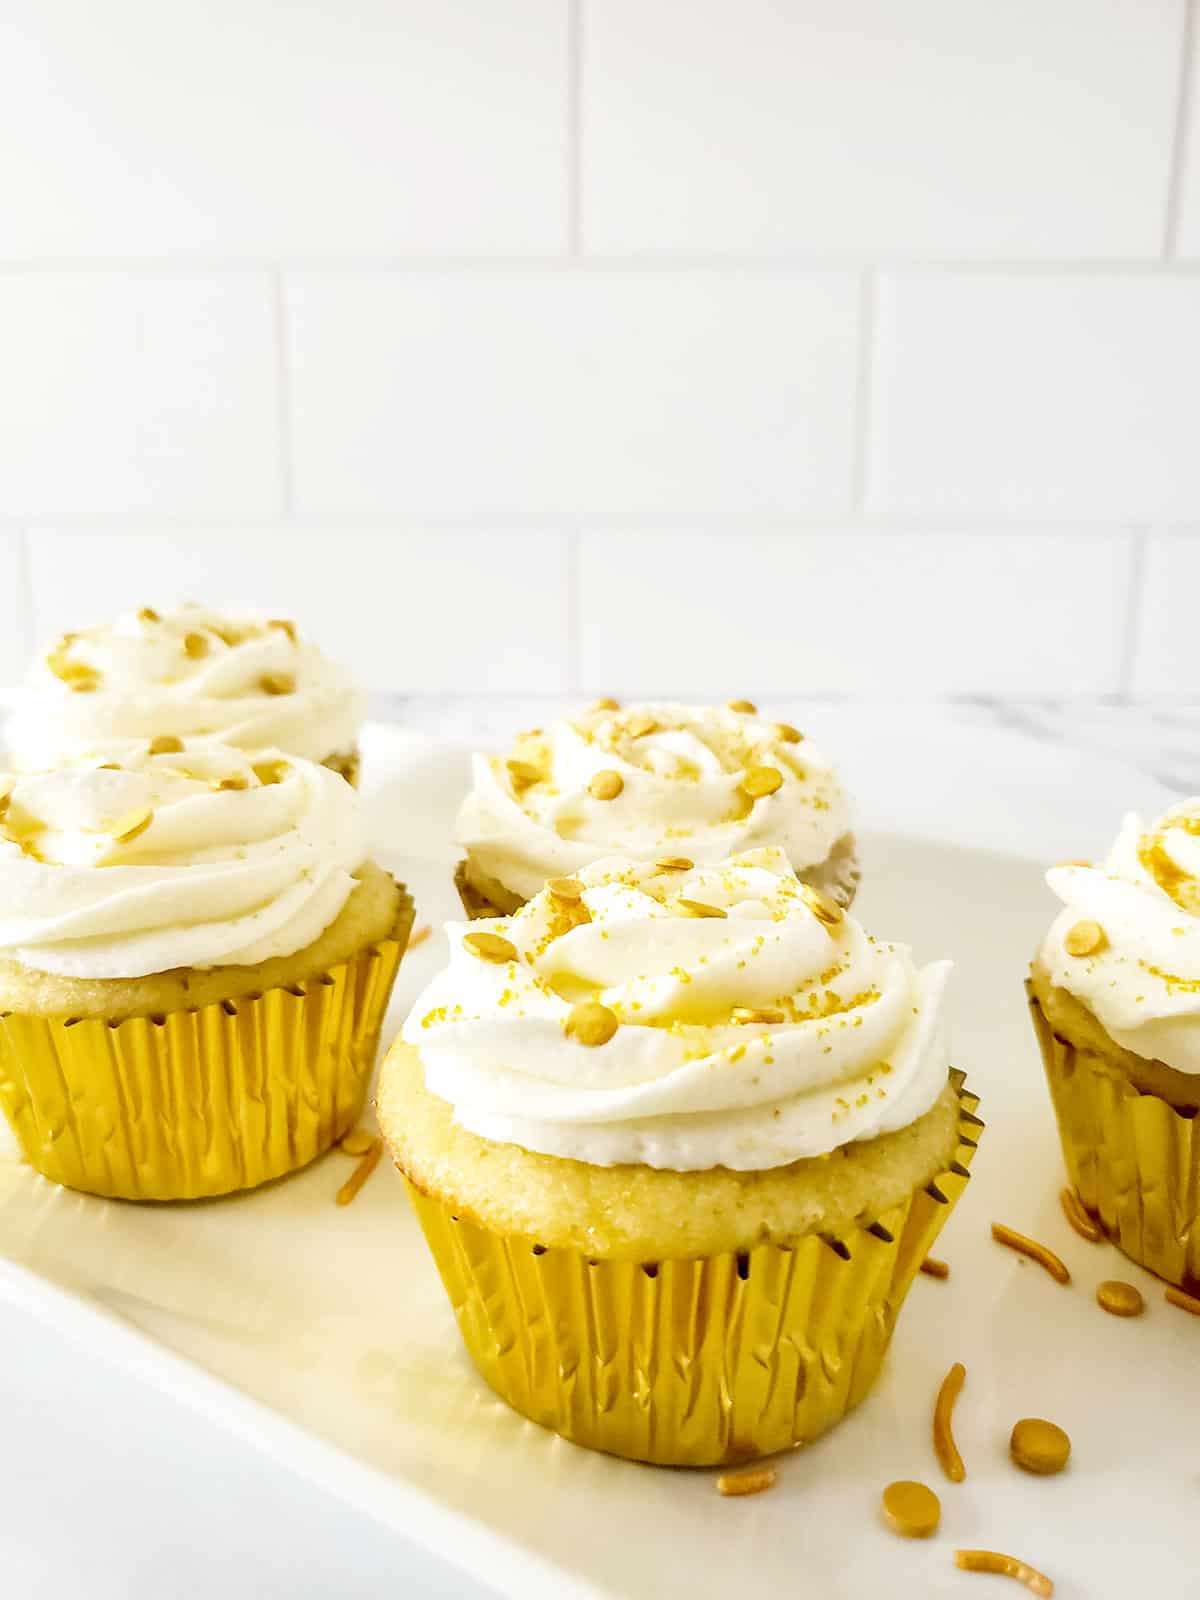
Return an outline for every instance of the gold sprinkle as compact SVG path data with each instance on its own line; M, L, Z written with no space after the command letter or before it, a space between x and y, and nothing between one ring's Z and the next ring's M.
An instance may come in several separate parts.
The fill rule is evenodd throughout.
M1097 1303L1108 1313L1117 1317L1130 1318L1141 1315L1145 1308L1144 1298L1135 1285L1121 1280L1106 1280L1099 1285L1096 1292Z
M101 680L100 673L93 668L81 663L65 663L55 668L56 673L72 692L81 693L89 693L97 690Z
M338 1190L336 1196L336 1203L340 1206L348 1205L354 1199L378 1165L383 1149L383 1142L381 1138L375 1138L350 1177Z
M161 616L157 611L149 607L142 607L137 613L139 620L149 623L156 623L161 621Z
M1200 1299L1193 1296L1174 1286L1168 1286L1164 1292L1164 1298L1166 1302L1188 1312L1193 1315L1200 1316Z
M0 819L7 814L16 782L15 777L7 777L0 781Z
M691 859L684 856L668 856L659 859L654 863L657 869L664 872L687 871L694 867L694 863Z
M738 786L743 794L752 800L767 797L780 789L783 783L783 775L775 768L765 766L751 767L744 773Z
M281 696L290 694L295 691L296 681L294 674L283 672L269 672L261 675L258 681L261 689L267 694L273 696Z
M1090 1242L1101 1242L1105 1236L1102 1228L1085 1208L1076 1191L1068 1187L1060 1191L1060 1202L1066 1219L1075 1232Z
M428 940L432 933L431 925L423 925L412 932L406 947L405 954L415 949Z
M588 785L589 793L595 798L602 801L611 801L620 795L624 787L624 779L618 771L606 769L594 774Z
M756 704L747 699L737 699L727 702L727 708L733 712L749 715L756 715L758 710Z
M148 807L140 807L122 815L109 825L108 832L116 843L129 843L138 837L148 829L153 819L153 810Z
M543 775L539 768L530 763L510 758L505 764L514 788L523 789L542 781Z
M578 880L570 877L557 877L547 881L546 887L555 898L568 902L576 902L580 900L583 892L583 886Z
M120 763L114 762L106 762L99 765L95 770L103 770L122 771L123 769Z
M782 1023L785 1019L785 1013L778 1008L768 1007L756 1007L734 1006L731 1011L731 1021L740 1024L754 1024L758 1023L769 1024Z
M1088 858L1071 858L1060 862L1057 865L1064 868L1071 867L1089 868L1093 866L1093 861Z
M616 1034L620 1022L613 1010L598 1002L584 1002L574 1007L568 1016L565 1026L566 1033L580 1044L590 1047L603 1046Z
M150 741L148 752L151 756L182 752L184 748L182 740L175 736L169 735L159 735Z
M284 631L293 645L297 643L298 636L296 624L292 620L276 618L269 620L267 624L268 628Z
M1096 954L1105 948L1108 942L1106 932L1098 922L1085 920L1074 925L1064 936L1064 947L1069 955L1076 957L1084 957Z
M594 701L590 709L594 711L615 711L620 709L620 702L614 698L610 697L603 697Z
M945 1261L931 1257L926 1257L919 1268L920 1272L931 1277L944 1280L950 1277L950 1267Z
M242 791L250 788L250 780L245 774L237 773L220 779L214 786L217 791Z
M252 763L252 769L259 782L265 786L281 782L291 769L289 763L283 760Z
M837 903L809 885L801 883L800 887L801 895L807 907L817 920L827 928L835 927L843 922L845 913Z
M1069 1460L1071 1445L1069 1437L1058 1425L1040 1418L1023 1418L1014 1425L1010 1439L1010 1454L1014 1464L1024 1471L1036 1475L1053 1475L1062 1470Z
M682 897L676 900L675 904L694 916L704 918L727 918L727 913L724 909L702 902Z
M717 1489L722 1496L737 1497L757 1494L769 1489L775 1484L777 1475L774 1466L763 1465L739 1472L722 1473L717 1480Z
M1052 1580L1026 1563L1014 1557L996 1551L960 1549L955 1551L955 1563L960 1570L988 1573L1010 1577L1023 1584L1040 1600L1052 1600L1054 1589Z
M889 1527L898 1534L907 1538L928 1538L937 1530L940 1520L941 1508L938 1496L924 1484L907 1479L890 1483L883 1491L881 1504L884 1517Z
M644 737L658 730L659 724L654 717L644 713L633 716L627 724L627 731L631 738L638 739Z
M183 645L185 653L190 659L197 660L203 658L209 653L210 645L208 638L204 634L197 632L189 632L184 636Z
M467 951L482 960L497 964L510 962L518 960L518 953L516 947L507 938L485 931L469 933L463 937L463 946Z
M1046 1246L1000 1223L993 1223L990 1228L994 1240L1036 1261L1058 1282L1065 1285L1070 1283L1070 1274L1065 1262Z
M367 1153L375 1143L375 1136L363 1128L356 1128L346 1133L338 1143L339 1150L350 1156L359 1157Z
M784 722L775 724L775 735L780 742L792 744L803 742L805 735L792 725Z
M954 1482L962 1482L966 1476L966 1470L952 1432L952 1412L966 1376L965 1368L962 1363L954 1363L941 1384L936 1400L933 1418L933 1442L936 1455L947 1477Z

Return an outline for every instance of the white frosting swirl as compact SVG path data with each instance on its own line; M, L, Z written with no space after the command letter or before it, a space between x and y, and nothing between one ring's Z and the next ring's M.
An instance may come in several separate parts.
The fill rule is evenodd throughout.
M1173 806L1148 829L1137 815L1129 814L1103 867L1061 866L1047 872L1047 882L1064 905L1042 946L1042 961L1052 982L1084 1003L1119 1045L1146 1059L1157 1059L1183 1072L1200 1074L1200 797ZM1104 935L1099 948L1081 956L1069 953L1067 939L1080 922L1096 924ZM1071 940L1081 947L1096 942L1094 937Z
M729 709L658 703L585 712L518 739L511 758L474 757L473 787L459 814L458 839L483 872L523 899L536 894L548 877L572 872L603 855L615 853L648 861L664 851L682 851L701 864L718 862L737 852L769 844L781 845L798 873L824 861L849 828L848 802L836 775L817 749L780 723ZM778 772L784 781L776 791L752 800L740 787L748 771L762 766ZM612 799L599 799L588 788L597 774L615 772L621 779L620 792ZM540 781L526 781L535 768Z
M575 907L544 890L512 917L448 925L451 962L416 1001L402 1036L420 1050L430 1091L450 1103L457 1122L483 1137L602 1166L629 1162L678 1170L771 1168L908 1125L931 1107L947 1082L948 1060L938 1022L949 962L917 969L905 947L877 942L796 878L782 849L766 848L693 870L665 872L623 859L598 862L576 875L584 893ZM580 1044L567 1026L575 1005L591 1000L609 1008L620 1024L606 1044ZM471 953L469 935L498 932L517 948L517 959L491 963ZM726 910L726 916L696 915L684 901Z
M205 738L248 750L275 748L314 760L354 750L363 714L362 698L346 671L327 660L314 645L298 637L291 623L258 615L230 616L187 604L169 612L128 611L110 623L66 635L36 662L7 735L14 761L24 770L43 770L114 741L168 735Z
M210 745L151 757L141 745L129 748L120 770L82 764L15 778L0 823L0 956L37 971L86 978L132 978L174 969L254 964L293 953L310 943L336 918L354 886L353 873L367 855L357 796L341 776L317 764L267 751L255 758Z

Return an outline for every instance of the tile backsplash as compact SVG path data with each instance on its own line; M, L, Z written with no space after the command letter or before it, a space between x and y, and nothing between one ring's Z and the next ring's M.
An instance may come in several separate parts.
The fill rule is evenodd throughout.
M267 1L39 0L0 19L0 681L16 678L34 641L120 606L190 596L293 612L379 691L517 694L649 689L718 694L1185 698L1200 695L1200 189L1200 0L742 0L378 0L281 8Z

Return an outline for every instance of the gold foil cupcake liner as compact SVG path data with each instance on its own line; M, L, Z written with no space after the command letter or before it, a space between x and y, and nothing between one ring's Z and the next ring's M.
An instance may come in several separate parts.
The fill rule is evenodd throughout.
M974 1114L978 1101L953 1074L960 1101L959 1146L951 1166L904 1202L841 1237L809 1236L790 1246L764 1244L746 1252L646 1263L593 1258L572 1248L545 1248L532 1239L501 1235L455 1215L445 1203L408 1183L410 1196L450 1299L467 1349L487 1383L519 1413L581 1445L649 1463L699 1466L744 1461L813 1441L860 1403L877 1376L908 1288L966 1184L982 1121Z
M1179 1113L1162 1097L1139 1091L1113 1062L1090 1050L1078 1048L1054 1032L1028 983L1031 1008L1070 1179L1084 1204L1124 1254L1172 1284L1200 1288L1200 1130L1195 1117Z
M375 1061L383 1018L412 922L413 905L406 893L392 934L314 978L190 1010L125 1020L51 1019L16 1013L0 1015L0 1102L27 1161L43 1175L64 1186L108 1197L161 1201L210 1197L257 1186L307 1165L345 1133L361 1114Z

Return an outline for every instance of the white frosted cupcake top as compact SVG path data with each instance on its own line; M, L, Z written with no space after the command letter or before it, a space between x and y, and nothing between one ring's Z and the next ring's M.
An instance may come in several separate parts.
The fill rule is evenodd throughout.
M1200 1074L1200 797L1180 802L1147 828L1137 815L1128 815L1107 860L1100 866L1064 865L1047 872L1047 882L1064 905L1042 946L1042 961L1052 982L1084 1003L1118 1044L1144 1058L1161 1060L1180 1071Z
M457 1122L483 1137L602 1166L630 1162L678 1170L771 1168L908 1125L930 1108L947 1083L948 1061L939 1023L948 962L917 969L905 947L875 941L849 916L797 879L781 849L765 847L708 867L609 860L593 864L568 881L555 880L511 918L447 924L451 962L414 1004L402 1036L420 1051L430 1091L450 1103Z
M824 861L850 827L847 797L827 760L793 728L758 715L755 710L654 703L620 709L607 702L542 729L521 735L509 757L474 757L472 789L459 814L457 837L483 872L523 899L535 895L549 876L574 872L601 856L615 853L646 861L665 850L681 850L700 863L715 863L734 853L769 844L781 846L798 872Z
M151 754L141 745L128 748L119 767L80 764L0 781L0 956L33 970L84 978L130 978L186 967L253 964L294 953L313 941L336 918L354 887L353 871L366 859L365 837L356 794L341 776L314 763L267 751L255 758L221 747L202 746Z
M149 738L159 734L213 739L246 750L277 748L315 760L353 750L362 720L362 698L348 674L298 635L292 622L258 615L228 616L193 604L168 611L132 610L105 624L65 635L35 663L21 704L7 731L15 763L27 770L44 769L115 740Z

